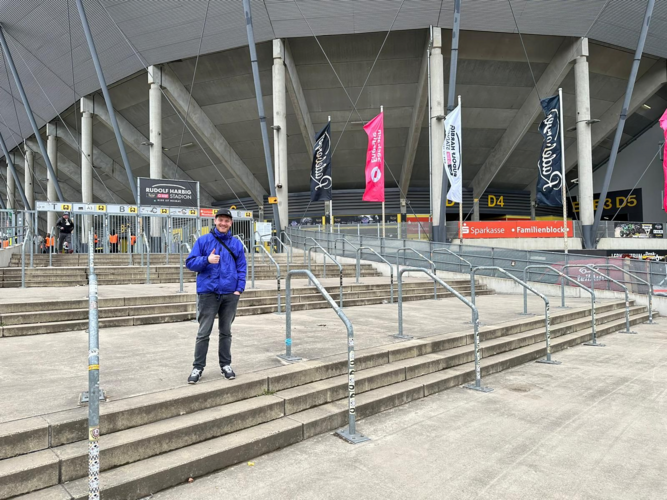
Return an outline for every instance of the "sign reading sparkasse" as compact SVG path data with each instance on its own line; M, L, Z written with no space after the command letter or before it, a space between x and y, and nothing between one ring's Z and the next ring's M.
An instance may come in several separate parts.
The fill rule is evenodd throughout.
M138 184L140 203L138 203L142 206L179 207L194 208L199 208L199 183L195 181L164 179L154 179L139 177Z
M489 221L487 222L464 222L459 237L465 239L498 238L548 238L563 237L564 229L562 221ZM572 221L568 221L567 225L568 229L568 237L573 237L573 226Z

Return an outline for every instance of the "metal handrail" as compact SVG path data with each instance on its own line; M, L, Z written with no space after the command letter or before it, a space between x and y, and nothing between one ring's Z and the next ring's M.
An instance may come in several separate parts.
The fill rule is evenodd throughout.
M525 267L523 273L525 282L529 281L527 278L527 270L533 268L539 268L552 270L563 279L573 283L580 288L591 294L591 307L592 340L590 344L586 343L585 345L597 345L596 326L595 310L596 304L596 298L594 289L585 286L552 266L539 264L537 265L532 265ZM564 281L561 281L561 293L562 307L565 307ZM528 314L527 307L527 291L524 287L524 314Z
M21 261L22 270L21 275L21 288L25 288L25 246L27 242L31 241L32 229L29 227L27 227L26 231L22 245L21 254L22 254Z
M563 270L570 268L586 268L598 275L616 284L624 289L625 296L626 320L626 331L622 333L634 334L635 332L630 331L629 308L629 299L628 288L620 282L601 272L596 269L591 265L572 264L568 264L563 266ZM595 285L593 280L591 280L592 285L593 289Z
M489 392L493 389L481 386L481 373L479 339L479 315L478 310L474 302L469 301L453 288L435 275L435 274L424 268L410 267L405 267L398 272L398 326L399 330L396 338L412 339L413 337L403 335L403 329L402 306L403 301L402 292L402 275L406 272L422 272L431 278L436 285L439 284L442 286L471 309L473 318L474 342L475 384L466 385L466 387L483 392Z
M505 275L532 293L543 299L545 303L545 328L546 350L546 360L540 360L537 362L552 364L559 364L561 363L551 359L550 322L550 310L549 299L544 295L532 288L526 283L500 267L496 266L480 266L472 269L471 274L471 296L473 304L475 303L475 275L478 271L485 270L493 270Z
M322 251L324 255L329 257L339 268L340 292L340 307L343 307L343 266L328 253L325 249L318 245L309 247L307 251L308 256L307 260L308 266L308 271L311 272L311 253L312 249L319 247ZM323 277L326 278L326 261L327 260L323 259L324 266L323 267L324 273Z
M400 268L399 254L403 251L404 252L411 251L416 254L423 259L430 263L433 274L436 274L436 268L434 262L426 257L415 249L407 247L397 249L396 254L396 259L397 275ZM437 285L434 281L434 299L437 300ZM404 266L407 265L406 255L404 253Z
M356 249L356 283L360 283L360 273L361 251L364 250L368 250L377 256L380 260L388 265L390 270L390 278L391 302L393 305L394 293L394 283L393 279L394 275L393 270L393 266L388 260L383 257L376 251L372 247L361 246Z
M242 238L238 235L233 235L233 237L239 239L239 240L242 244L246 253L250 253ZM245 236L243 235L242 235L240 236Z
M303 254L304 260L304 264L305 264L307 260L306 253L306 243L308 239L312 240L314 244L320 246L318 247L323 248L314 238L310 237L306 237L304 240L304 256Z
M270 254L263 245L257 244L253 247L253 251L255 248L260 248L268 257L272 263L276 266L277 272L277 296L278 314L282 313L281 312L281 281L280 266L276 261ZM254 255L255 253L254 250L251 254L251 288L255 289L254 263Z
M132 266L133 264L132 248L131 235L131 230L129 226L130 225L128 225L126 233L126 245L127 251L129 258L129 265Z
M440 249L431 250L430 253L431 260L433 260L433 255L439 253L447 253L452 255L459 259L461 262L465 262L469 267L469 273L473 270L473 265L467 260L450 250L445 248L442 248ZM461 273L463 273L462 263L461 265L460 263Z
M169 264L169 260L170 244L168 236L168 232L166 228L163 228L162 232L164 244L166 248L165 248L166 258L166 262L167 266Z
M340 236L334 240L334 252L337 256L337 242L340 240L344 241L343 242L343 257L345 253L345 243L348 243L351 247L356 249L357 247L354 245L348 240L344 237Z
M649 319L648 324L653 324L652 300L653 292L653 286L650 282L639 277L639 276L624 269L619 266L612 264L593 264L593 267L598 268L612 268L622 272L626 275L631 277L635 279L641 283L647 285L649 289L648 296L648 305Z
M335 302L328 292L311 272L306 270L293 270L287 273L286 282L286 337L285 341L286 349L285 355L280 355L279 357L288 361L296 361L301 359L292 355L291 318L291 280L293 275L306 275L329 304L334 310L345 326L347 331L348 373L348 405L349 423L347 431L343 430L336 433L347 440L353 442L359 442L365 439L361 436L356 434L356 422L355 415L356 411L355 396L355 379L354 375L355 369L354 338L353 325L342 310Z
M147 265L146 266L147 271L146 272L146 284L150 284L150 246L148 240L146 236L145 231L142 230L141 237L142 235L142 240L145 246L146 250ZM143 264L143 253L142 255L142 266Z
M184 293L184 280L183 263L184 265L183 258L183 247L185 246L189 254L191 251L191 247L186 243L180 240L179 245L179 278L180 284L179 293Z
M291 261L292 255L291 251L292 251L291 247L285 245L277 236L273 235L271 237L270 243L272 244L275 239L276 244L277 243L281 246L287 257L286 261L287 267L287 271L289 272L289 268Z
M339 268L343 268L342 267L328 252L322 245L311 237L307 239L311 239L315 244L318 247L330 257L339 267ZM323 273L324 271L323 277L326 278L326 260L323 259ZM306 261L306 255L304 250L304 264ZM308 262L310 262L310 253L308 256ZM312 246L311 249L313 248ZM342 269L341 272L342 274Z

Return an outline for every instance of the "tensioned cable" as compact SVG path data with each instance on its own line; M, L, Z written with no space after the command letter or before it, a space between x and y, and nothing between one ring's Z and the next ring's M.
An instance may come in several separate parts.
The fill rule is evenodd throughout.
M332 159L346 129L353 112L356 111L358 115L359 113L356 106L363 92L382 51L391 32L394 26L405 0L402 1L389 29L373 62L361 89L354 103L354 110L351 110L332 153ZM359 116L362 121L363 119L360 114Z
M197 69L201 51L206 25L210 3L210 0L207 0L207 2L203 24L196 58L194 68L188 100L185 116L185 123L187 123L187 119L189 115L189 111L191 103ZM185 125L182 130L179 146L176 164L179 165L181 151L183 139L185 131Z
M541 98L539 92L538 87L532 67L524 42L522 34L519 28L517 20L515 16L511 2L511 0L508 0L508 2L515 25L519 36L528 65L530 73L534 83L534 87L538 98L541 103Z
M25 67L27 68L32 77L39 87L41 91L58 117L65 127L72 139L77 145L79 153L82 154L82 150L79 141L75 138L66 122L64 120L62 116L55 107L39 81L23 57L20 50L17 49L17 44L9 32L5 29L8 35L8 41L14 45L14 52L18 54ZM113 194L106 185L106 184L94 167L93 166L92 170L100 181L109 195L111 200L115 202L118 202L118 197ZM76 110L76 101L75 103L75 112Z
M627 205L627 201L637 187L639 183L660 153L660 148L658 150L641 175L625 199L625 203L620 207L618 209L614 215L611 219L612 222L620 211L623 208Z
M607 0L601 9L596 17L593 21L585 34L583 38L588 38L588 36L595 24L599 19L604 11L611 0Z
M160 91L176 114L190 133L191 133L195 141L225 183L244 209L246 208L243 202L236 192L231 186L225 177L206 151L197 137L187 124L187 122L168 97L160 85ZM104 5L100 0L97 0L99 5L103 8L107 15L133 52L145 70L148 71L148 66L147 61L133 45L117 23L115 21Z
M303 19L306 23L313 37L316 41L319 47L328 63L351 104L354 110L362 121L364 121L356 106L356 102L352 100L345 86L340 78L318 38L313 31L312 27L299 6L297 0L293 0ZM407 193L404 193L401 188L399 183L385 160L384 163L391 176L399 189L399 191L403 198L406 199L406 202L421 227L421 223L410 203L407 197ZM391 31L391 27L381 47L370 71L373 72L372 71L383 47ZM403 0L395 17L392 23L392 29L404 1ZM364 88L370 76L370 72L369 73L364 84ZM359 95L360 96L363 91L363 87ZM309 208L310 204L309 204L304 215ZM336 145L337 147L340 138ZM428 235L426 231L423 232Z

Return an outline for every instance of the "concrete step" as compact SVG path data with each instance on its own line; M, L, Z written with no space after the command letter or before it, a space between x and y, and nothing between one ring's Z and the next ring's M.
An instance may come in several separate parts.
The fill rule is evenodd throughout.
M88 308L61 312L51 311L40 313L31 312L26 318L22 312L2 316L3 323L7 317L7 323L0 327L0 337L11 337L53 333L88 329ZM127 307L100 308L100 328L107 328L188 321L196 318L196 307L194 302L165 304ZM236 315L245 316L278 312L276 298L248 299L247 303L240 304ZM389 303L391 298L387 292L368 297L368 292L344 292L344 307L352 307L385 303ZM322 296L318 295L295 296L292 306L292 311L298 311L327 308L328 304ZM430 291L426 293L417 293L406 295L403 301L430 300L434 297ZM487 295L493 292L486 290L479 290L476 295ZM443 293L438 296L443 299L450 298L453 294ZM284 312L285 304L283 300L280 312ZM462 295L469 295L469 291L462 291ZM41 319L45 322L38 322L34 319ZM28 323L21 323L21 321L31 321Z
M102 433L106 434L187 413L246 398L266 390L274 392L318 381L347 373L347 363L345 354L321 360L304 362L237 379L232 385L221 380L189 387L110 402L102 406ZM464 333L445 334L386 345L356 352L355 366L358 371L402 360L414 358L473 343L472 331ZM79 408L47 416L35 423L36 428L44 430L42 437L49 436L51 445L56 446L86 438L86 408ZM533 331L544 327L544 318L520 317L513 323L481 328L479 341L484 344L492 340ZM40 448L24 448L0 438L0 459L35 450ZM43 442L39 439L26 439L33 434L33 425L26 425L24 430L0 431L0 436L4 435L19 436L26 442ZM579 310L556 312L553 317L555 323L566 323L579 316L579 312L590 312L583 308ZM597 322L604 322L604 315L624 311L624 302L607 303L605 313L598 309ZM3 450L13 450L13 454L2 456ZM6 424L0 424L0 429L5 429ZM586 328L590 321L581 324Z
M104 498L140 498L187 480L252 458L321 433L344 426L347 418L346 375L339 376L284 390L247 401L234 402L221 406L138 426L125 431L102 433L101 446L101 463L104 470L101 479ZM360 368L357 373L356 415L360 419L472 380L474 376L471 345L462 345L438 354L431 354ZM63 485L64 498L85 498L87 494L87 441L82 441L0 461L0 499L3 493L16 494L74 479ZM515 347L482 360L483 376L513 367L544 355L544 344L532 343L521 347L514 338L505 340ZM582 330L558 338L552 345L555 352L588 340L591 331ZM616 321L600 329L600 336L619 330L624 321ZM252 427L236 423L244 418L254 419ZM633 316L634 324L646 320L646 313ZM29 464L25 457L33 457L32 475L27 470ZM194 427L198 432L187 432Z

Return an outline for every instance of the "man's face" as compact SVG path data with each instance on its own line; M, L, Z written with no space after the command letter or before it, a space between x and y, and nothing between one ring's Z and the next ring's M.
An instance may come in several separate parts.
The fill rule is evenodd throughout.
M215 223L216 227L221 233L225 234L231 229L232 225L232 218L222 215L224 216L219 216L215 218Z

